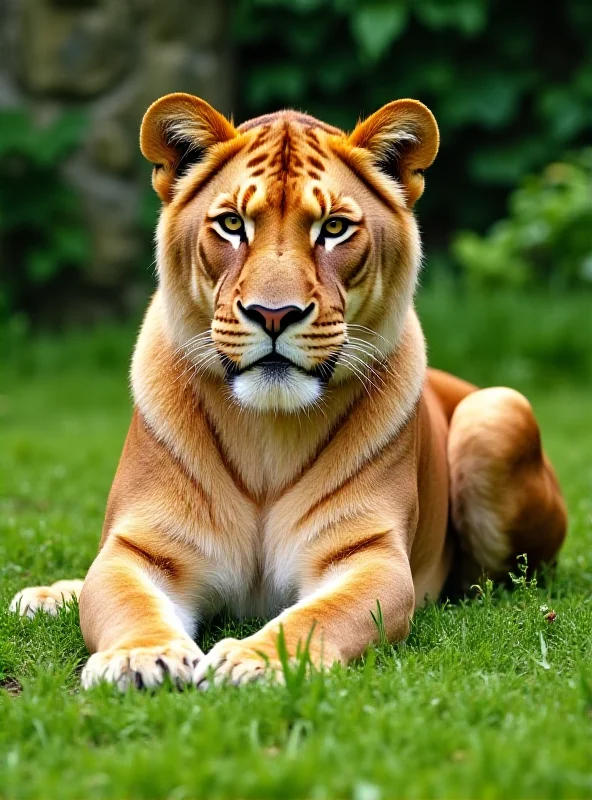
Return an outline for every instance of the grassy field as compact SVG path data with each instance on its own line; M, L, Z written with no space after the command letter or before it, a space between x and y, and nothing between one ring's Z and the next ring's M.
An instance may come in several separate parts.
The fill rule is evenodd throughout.
M546 444L564 486L571 515L570 535L557 572L544 586L521 580L513 592L485 589L480 599L430 606L416 615L409 640L403 645L373 649L362 663L302 682L295 678L287 688L258 686L178 692L165 688L153 694L132 692L121 696L105 686L84 694L79 691L79 669L86 656L75 609L65 609L58 618L21 619L6 611L11 594L24 585L83 576L95 553L107 494L131 414L125 372L134 334L130 328L24 342L6 341L0 398L0 798L63 800L130 798L346 798L372 800L399 797L563 798L592 797L592 332L588 298L557 301L535 298L470 300L443 290L438 297L428 291L421 301L433 362L484 382L510 382L527 392L540 418ZM223 635L249 633L252 623L221 622L204 633L205 647ZM547 621L548 610L556 611L556 621Z

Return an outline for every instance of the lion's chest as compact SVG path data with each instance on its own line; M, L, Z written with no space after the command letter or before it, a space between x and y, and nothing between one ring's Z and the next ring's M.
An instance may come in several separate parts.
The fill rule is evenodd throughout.
M225 608L235 617L270 617L297 601L301 583L302 561L306 546L305 537L287 521L283 524L271 515L246 509L240 524L233 530L225 531L225 535L218 538L218 545L211 554L209 570L212 612Z
M264 575L254 575L248 587L242 587L241 591L230 594L226 599L225 605L232 616L241 618L250 617L270 618L275 616L298 600L298 589L295 583L288 583L278 586L271 576L263 574Z

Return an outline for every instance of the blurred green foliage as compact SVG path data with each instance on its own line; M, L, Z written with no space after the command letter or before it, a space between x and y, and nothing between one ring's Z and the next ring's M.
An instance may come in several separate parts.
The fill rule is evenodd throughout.
M298 107L345 129L393 98L414 97L424 102L435 112L442 134L440 155L427 175L427 190L418 207L427 258L427 279L454 272L479 285L581 287L592 281L591 214L592 157L587 149L592 122L592 1L566 0L562 3L500 0L231 0L234 21L229 31L237 46L235 114L241 120L286 106ZM0 318L23 309L32 317L43 316L44 307L60 298L65 309L75 294L61 291L74 278L85 284L91 242L76 194L63 181L63 164L84 142L84 118L72 111L39 128L26 113L0 110ZM146 184L138 221L148 247L135 275L146 274L158 201ZM124 273L120 282L131 281L130 272Z
M287 106L299 107L334 124L351 130L359 115L365 116L393 98L414 97L430 106L441 126L442 151L427 176L427 190L418 210L429 255L446 252L451 234L461 228L484 232L496 219L504 216L508 192L526 175L561 157L566 150L587 144L592 123L592 3L587 0L566 0L560 3L499 0L238 0L233 30L241 46L240 90L237 96L241 119Z
M27 304L26 295L36 294L59 274L73 268L82 268L90 255L90 239L80 217L80 210L76 195L63 181L60 170L65 160L81 143L85 124L82 116L74 112L65 113L49 125L39 126L23 111L4 110L0 114L0 260L2 264L2 281L0 285L0 317Z
M458 233L453 243L453 252L471 282L486 286L548 285L553 288L575 288L582 284L592 285L592 149L586 149L570 161L549 164L540 175L526 177L510 198L510 217L496 223L485 237L471 231Z

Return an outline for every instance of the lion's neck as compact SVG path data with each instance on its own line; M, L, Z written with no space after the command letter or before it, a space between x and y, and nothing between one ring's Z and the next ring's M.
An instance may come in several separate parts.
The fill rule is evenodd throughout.
M193 383L184 373L188 367L178 356L167 332L163 310L157 297L148 313L138 341L132 367L134 398L139 410L153 430L184 462L192 459L189 430L200 430L200 436L208 438L237 482L261 505L271 502L298 479L315 460L329 442L340 436L342 427L351 428L352 417L357 418L360 433L368 430L368 437L377 436L382 440L399 429L413 411L422 388L425 369L425 354L422 333L414 313L410 311L398 346L374 387L364 387L358 380L349 380L331 388L320 407L294 414L259 414L243 409L230 399L225 383L215 376L203 376ZM343 437L344 458L351 457L352 442Z
M360 388L351 382L333 391L321 408L314 408L298 414L260 414L240 408L234 401L228 399L228 392L225 386L207 379L201 380L196 392L210 424L216 432L226 456L236 473L258 500L273 499L287 486L291 485L313 460L354 404L360 392Z

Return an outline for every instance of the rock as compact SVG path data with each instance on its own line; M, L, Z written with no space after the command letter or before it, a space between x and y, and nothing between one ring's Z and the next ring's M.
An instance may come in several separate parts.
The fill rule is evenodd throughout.
M168 0L164 2L160 0L153 0L144 3L145 13L148 20L148 34L156 42L177 41L181 40L193 47L207 46L224 40L227 27L229 22L226 4L217 0Z
M36 93L89 97L105 91L120 79L130 64L133 56L132 17L129 0L96 0L92 2L64 3L56 4L50 0L21 0L17 5L19 17L18 33L16 46L19 54L19 77L26 89Z
M64 295L65 314L87 313L89 300L101 307L106 297L119 299L126 308L137 303L151 277L152 211L146 211L148 199L154 197L150 185L150 167L139 154L138 137L142 116L152 102L168 92L183 91L197 94L225 113L232 111L233 62L228 33L230 0L0 0L0 108L26 109L36 125L50 125L72 107L88 117L81 145L60 170L61 177L78 194L92 243L90 263L79 276L86 306Z
M223 112L229 113L231 104L231 79L230 60L225 58L223 52L215 53L211 50L202 49L194 52L181 43L172 43L145 51L140 67L139 95L137 99L138 107L142 109L142 114L153 101L170 92L183 91L198 95ZM142 120L140 114L138 122Z
M137 66L137 70L132 78L113 92L97 101L93 106L87 148L94 165L114 174L121 175L132 174L141 158L138 145L138 136L142 118L149 105L164 94L176 91L186 91L200 96L222 111L229 113L231 109L231 61L205 49L194 51L181 43L170 43L145 50Z
M135 143L131 138L128 131L123 123L116 119L107 119L94 125L88 144L88 150L94 164L107 172L119 175L130 175L133 171L137 158Z
M22 102L22 97L13 81L11 81L8 75L0 73L0 109L13 108L17 108Z
M69 161L64 171L67 181L79 194L91 235L92 249L91 261L87 269L88 278L95 285L105 287L123 285L126 277L137 271L139 258L142 252L142 242L139 221L140 190L136 184L113 176L108 176L93 168L86 160L83 154L79 154Z

